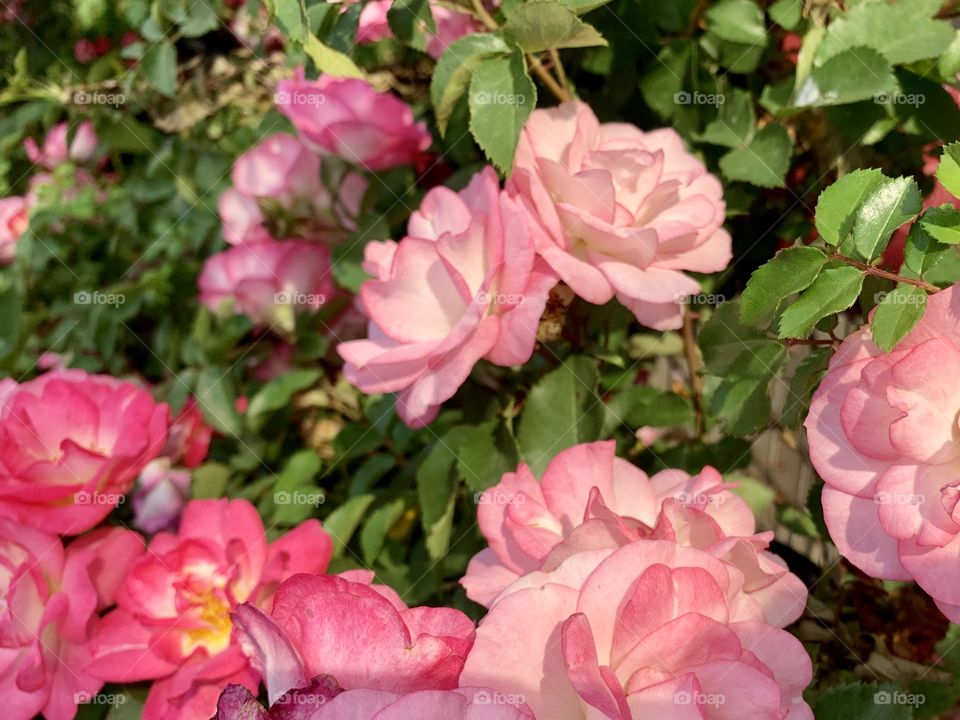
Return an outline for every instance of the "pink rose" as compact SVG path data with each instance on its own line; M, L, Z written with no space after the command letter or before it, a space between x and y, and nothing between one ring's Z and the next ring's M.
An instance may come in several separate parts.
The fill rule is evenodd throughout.
M141 473L132 497L134 517L133 526L146 534L151 535L161 530L171 530L175 528L184 507L189 499L191 476L189 471L172 468L169 459L164 457L151 461Z
M0 514L46 531L64 535L76 535L97 525L120 503L145 465L160 453L166 439L168 406L155 403L149 392L132 383L78 370L55 370L19 385L11 380L0 381Z
M99 691L104 682L89 673L91 632L99 621L97 613L113 603L116 589L129 566L143 550L142 540L135 533L120 529L100 529L70 544L65 551L56 535L20 525L6 518L0 518L0 688L6 714L14 720L27 720L41 714L48 720L71 720L75 715L79 704Z
M214 714L219 693L230 683L239 683L255 690L260 679L232 637L231 613L241 602L269 608L278 584L296 573L319 573L325 570L332 553L332 543L318 521L310 519L269 545L260 516L248 500L195 500L185 507L177 535L162 532L153 537L148 549L127 574L117 593L117 608L105 616L93 640L93 658L88 671L112 683L155 679L142 712L145 720L208 718Z
M279 586L269 615L250 604L240 606L234 616L241 645L264 679L271 704L291 689L302 688L318 675L331 675L345 689L364 689L400 694L433 689L454 689L474 637L474 624L465 614L451 608L407 607L399 596L388 586L372 585L373 572L351 571L340 576L296 575Z
M409 221L408 236L400 242L374 242L367 244L365 269L376 278L364 283L359 293L370 320L368 339L341 343L337 350L346 363L346 378L366 393L396 392L399 417L415 428L433 421L442 402L452 397L481 357L503 366L523 364L533 353L537 328L551 287L557 282L552 272L535 255L532 237L524 215L513 200L500 191L495 172L487 166L459 194L441 186L430 191Z
M525 205L538 219L537 250L569 287L590 303L603 304L615 297L634 313L640 323L659 330L681 327L683 299L699 292L699 283L681 271L713 272L725 269L731 258L731 238L722 227L725 211L721 183L684 146L681 138L672 128L645 132L627 123L599 123L591 109L582 102L568 102L555 109L533 111L520 137L508 191L522 198Z
M960 293L956 285L930 297L922 320L891 353L883 353L872 340L868 326L844 339L812 401L806 425L811 461L826 484L822 496L825 522L841 554L870 576L894 580L916 580L951 620L960 623L960 515L957 464L960 454L957 419L960 408L960 393L953 379L960 368Z
M587 550L617 548L641 538L664 539L700 549L729 564L731 573L743 578L744 593L762 608L767 623L781 627L791 623L803 613L808 590L778 557L766 551L773 534L755 534L755 517L743 499L729 491L720 474L709 466L693 478L681 470L665 470L650 477L630 463L615 456L614 441L581 444L560 452L549 464L540 483L524 464L514 473L505 474L500 483L484 492L479 499L478 523L490 546L473 557L461 582L471 599L488 607L505 588L523 575L538 570L552 570L573 554Z
M41 149L33 138L29 138L24 141L24 147L29 160L48 169L52 169L68 160L76 162L86 162L93 157L99 145L99 141L90 121L84 121L77 126L72 142L68 145L68 125L64 122L56 125L48 132Z
M226 242L232 245L250 244L272 240L265 223L265 217L256 199L242 193L235 188L228 188L218 197L218 212L221 219L223 235Z
M225 238L231 245L270 239L267 214L275 221L279 219L298 238L315 238L334 244L354 230L369 181L355 172L343 172L326 180L336 189L332 194L320 178L320 159L297 138L286 133L278 133L265 139L237 159L232 172L234 187L221 195L219 206Z
M232 247L207 259L198 279L200 302L214 311L220 311L226 301L231 312L247 315L254 323L261 325L276 325L292 330L294 313L317 310L333 297L334 290L330 266L330 251L325 245L294 240L266 240Z
M476 640L460 678L461 685L493 687L508 695L522 696L538 718L573 720L604 717L619 720L749 718L753 720L813 720L801 693L812 678L811 662L801 643L789 633L765 623L759 607L744 595L743 576L709 553L661 540L637 540L617 549L590 550L572 555L551 571L536 571L518 580L502 593L478 627Z
M277 109L289 118L304 141L318 152L336 156L374 171L412 163L416 156L430 146L431 138L424 122L415 122L409 106L393 95L378 92L365 80L325 76L315 81L306 81L301 67L293 79L281 81L278 86Z
M5 264L10 262L15 258L17 245L22 234L26 231L29 222L28 215L28 205L25 198L20 196L12 196L0 199L0 264Z
M204 421L201 408L195 397L190 397L181 409L169 428L168 439L162 454L175 464L181 464L189 468L194 468L203 462L207 455L212 435L212 428Z

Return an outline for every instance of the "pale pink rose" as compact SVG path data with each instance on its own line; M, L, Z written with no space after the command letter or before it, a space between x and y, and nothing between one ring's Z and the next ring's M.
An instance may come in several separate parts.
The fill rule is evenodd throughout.
M315 81L305 81L303 69L299 67L294 78L280 81L276 98L278 110L289 118L304 142L321 154L332 155L374 171L412 163L419 153L429 148L432 140L424 122L415 122L411 109L402 100L388 93L379 93L363 79L337 78L327 75Z
M79 123L75 131L72 142L68 143L68 125L64 122L56 125L48 132L41 149L33 138L29 138L24 141L24 147L29 160L48 169L52 169L68 160L76 162L86 162L94 156L100 142L89 120Z
M334 290L330 266L330 251L325 245L294 240L266 240L232 247L207 259L198 279L200 302L215 312L225 308L231 312L246 315L257 325L278 325L292 329L293 313L316 311L332 298Z
M577 445L558 454L548 466L540 483L523 463L515 473L507 473L497 485L485 491L478 499L478 523L490 546L472 558L462 583L471 599L488 607L508 585L529 572L553 569L571 555L586 550L620 547L639 538L664 539L703 550L731 565L730 572L743 578L744 593L762 608L767 623L782 627L801 616L808 596L805 586L778 557L766 551L773 534L755 534L755 521L749 506L725 484L721 475L710 466L694 477L680 470L664 470L650 477L629 462L615 457L615 442L608 441Z
M245 195L235 188L229 188L220 195L218 202L218 211L221 219L223 236L227 243L234 245L238 245L268 241L272 239L265 224L265 217L256 199Z
M232 180L236 189L247 196L276 198L292 203L298 199L308 199L320 190L320 159L297 138L286 133L276 133L263 140L236 160L232 170Z
M264 679L270 704L290 690L305 687L317 675L331 675L345 689L364 689L403 694L423 690L457 688L457 681L474 638L474 624L465 614L451 608L407 607L398 594L387 586L371 584L373 572L351 571L340 576L297 575L284 582L277 590L270 615L250 604L240 606L233 615L240 644Z
M822 496L825 522L841 554L870 576L893 580L916 580L952 621L960 622L960 505L960 431L957 418L960 411L960 389L954 379L960 370L960 293L956 285L930 297L923 319L891 353L883 353L872 340L868 326L846 337L831 361L829 370L812 400L806 425L811 461L826 484Z
M143 543L136 533L116 528L98 530L70 544L65 551L57 536L0 517L0 691L6 716L14 720L27 720L41 714L48 720L72 720L79 706L100 690L104 682L89 673L91 635L99 621L98 613L113 603L116 589L130 565L143 551Z
M346 363L345 377L366 393L397 392L397 412L408 425L420 427L434 420L441 404L453 396L480 358L505 366L523 364L533 352L539 320L556 277L536 255L527 219L513 200L499 190L496 173L489 166L475 176L460 194L441 186L426 194L420 209L411 216L407 237L399 242L370 242L365 249L365 268L375 278L364 283L359 293L370 322L367 339L342 343L336 348Z
M93 639L89 672L107 681L124 683L155 679L143 710L143 720L191 720L213 716L220 693L231 682L256 690L260 679L232 635L231 613L241 602L264 608L270 607L276 587L285 579L298 573L323 573L332 554L332 542L317 520L308 520L269 545L259 513L247 500L195 500L185 507L177 535L162 532L154 536L146 552L129 571L117 592L117 608L104 616Z
M523 199L525 205L538 220L537 250L567 285L588 302L602 304L615 297L645 325L660 330L681 327L683 300L699 292L699 283L682 271L713 272L725 269L731 258L731 236L722 228L725 212L721 183L685 147L679 134L668 128L647 132L625 123L599 123L591 109L582 102L567 102L557 108L533 111L521 135L508 190Z
M22 234L26 231L29 222L28 215L29 210L26 198L19 196L11 196L0 199L0 264L5 264L10 262L15 258L17 245Z
M189 499L191 476L189 471L171 467L170 460L164 457L151 461L140 474L132 496L134 518L133 525L139 530L150 535L162 530L174 530L184 507Z
M123 501L142 468L160 453L166 439L168 407L155 402L149 392L130 382L76 370L55 370L19 385L11 380L0 381L0 515L59 535L76 535L95 526Z
M461 686L495 687L502 693L523 697L537 718L560 720L669 718L673 720L812 720L813 715L801 696L812 675L811 661L800 642L789 633L765 623L761 610L743 591L743 577L711 554L664 540L637 540L618 549L592 550L573 554L553 570L531 572L504 590L478 627L476 640L460 678Z

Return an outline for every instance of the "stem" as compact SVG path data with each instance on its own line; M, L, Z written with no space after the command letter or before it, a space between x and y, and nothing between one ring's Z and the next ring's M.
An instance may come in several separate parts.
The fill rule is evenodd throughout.
M833 253L830 257L831 260L837 260L843 262L859 269L866 274L890 280L899 283L903 283L919 287L931 294L940 292L941 288L923 280L905 277L850 258L839 253Z
M526 58L531 70L559 101L564 102L572 99L570 93L559 83L553 77L543 66L537 58L530 53L526 53ZM496 20L483 5L482 0L471 0L473 11L478 20L490 31L496 31L500 28ZM558 68L562 67L557 63Z
M683 312L682 336L684 352L690 378L691 393L695 413L696 433L698 438L704 434L704 414L702 400L702 379L699 373L699 362L697 356L697 348L693 330L693 321L694 317L689 306L685 306Z
M573 95L574 91L571 86L560 57L558 49L551 49L549 52L551 62L561 86Z

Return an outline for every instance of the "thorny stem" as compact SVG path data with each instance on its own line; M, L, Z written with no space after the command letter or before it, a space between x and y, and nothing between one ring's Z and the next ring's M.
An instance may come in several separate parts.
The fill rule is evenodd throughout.
M931 294L939 292L942 289L937 286L920 279L905 277L850 258L839 253L833 253L830 257L831 260L837 260L843 262L859 269L866 274L894 281L894 282L912 285L919 287Z
M553 77L533 54L527 53L526 58L531 70L559 101L564 102L572 99L570 93ZM481 23L491 31L496 31L500 28L496 20L483 5L482 0L471 0L474 14ZM561 66L555 61L558 72L562 72Z

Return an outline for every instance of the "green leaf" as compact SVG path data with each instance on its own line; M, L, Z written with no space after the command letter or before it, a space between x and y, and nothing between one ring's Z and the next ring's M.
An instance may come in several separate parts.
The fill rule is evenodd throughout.
M201 407L205 420L221 432L235 437L240 435L242 428L242 422L235 405L235 397L229 372L215 367L202 369L198 376L195 391L197 401Z
M779 338L804 338L810 335L816 325L822 318L844 311L854 303L859 295L863 283L864 275L859 269L849 266L825 268L810 287L801 294L797 301L787 308L781 317L779 325Z
M734 473L723 477L727 483L736 483L738 487L730 488L733 493L743 498L754 514L758 516L773 505L776 494L776 490L768 485L750 476L738 473Z
M431 96L438 127L442 136L445 136L448 123L457 102L469 87L474 70L483 59L492 55L505 55L511 51L504 39L499 35L491 33L475 33L459 39L448 47L435 66L431 83Z
M692 407L689 401L677 394L648 386L637 385L628 387L618 393L605 404L605 415L602 436L612 435L625 425L631 432L642 426L661 427L678 427L691 423L693 419Z
M828 244L837 245L846 238L852 229L857 209L874 190L886 180L881 171L876 169L866 169L855 171L842 177L823 191L818 200L815 215L815 224L820 234Z
M607 45L606 41L596 29L580 20L575 12L558 0L530 0L524 3L506 7L505 12L507 20L504 29L525 52L540 52L553 49L586 47Z
M303 11L303 5L302 0L267 0L267 6L271 11L271 15L278 20L281 30L294 41L301 44L305 41L307 34L307 26Z
M857 209L853 231L853 245L863 259L870 260L882 253L893 232L921 212L922 200L917 183L912 178L903 177L886 181L871 191Z
M758 131L747 147L732 150L720 159L719 164L724 176L730 180L743 181L765 188L784 187L784 178L789 167L792 151L792 146L787 129L783 125L769 124Z
M813 282L827 261L825 254L819 249L812 247L796 247L782 250L770 261L756 270L748 282L740 300L740 319L746 326L767 327L777 312L782 301L789 296L805 289Z
M699 340L707 375L705 387L710 415L723 422L728 433L741 436L754 434L766 426L770 415L769 385L787 361L787 350L781 343L768 337L754 329L744 326L739 319L739 302L731 301L719 306L701 332Z
M832 687L822 693L813 704L814 716L819 720L851 720L855 718L868 718L872 720L912 720L914 706L905 701L911 697L915 699L918 706L921 700L913 696L908 696L900 689L890 684L876 685L867 685L857 682ZM905 696L902 702L892 702L895 691Z
M793 102L795 107L811 107L841 105L871 99L878 95L898 91L898 85L890 63L883 55L869 48L859 47L847 50L832 57L821 65L814 68L804 80L798 83Z
M322 43L313 34L308 34L303 45L305 51L310 57L320 72L339 77L349 77L364 78L364 73L349 56Z
M937 207L928 209L920 219L919 223L930 236L941 243L948 245L955 245L960 244L960 210L948 203Z
M436 32L436 26L430 6L429 0L394 0L387 13L387 19L390 28L397 40L424 52L430 39Z
M469 101L471 133L488 158L507 175L511 170L517 143L523 126L536 104L536 88L526 72L523 54L518 50L508 57L489 57L482 60L475 68L470 83Z
M884 55L891 64L906 64L927 58L936 58L949 47L954 38L954 30L949 22L931 18L921 4L910 0L902 0L896 3L878 2L861 3L849 9L847 13L830 24L826 36L818 49L817 60L821 62L854 47L869 47Z
M482 491L498 483L504 473L513 471L518 463L516 448L500 421L493 419L475 426L466 426L461 436L462 444L457 450L457 466L459 473L471 490Z
M361 551L364 561L368 565L372 565L382 550L387 533L400 518L404 514L405 504L403 498L398 498L378 508L369 515L360 533L360 543Z
M324 494L312 483L322 466L321 460L312 449L303 449L291 455L280 472L274 487L273 498L273 522L279 525L294 526L314 515L317 509L325 501Z
M560 0L564 5L578 14L582 14L607 4L612 0Z
M718 97L724 98L724 102L719 106L718 117L705 127L700 139L705 142L735 148L745 147L753 137L755 132L756 118L753 101L750 93L739 89L734 90Z
M776 23L787 30L795 30L802 18L803 0L776 0L768 9L768 13L772 21Z
M105 0L73 0L74 16L81 28L88 29L95 25L106 11L106 4Z
M808 354L799 362L789 383L787 397L781 415L781 424L788 428L797 429L806 417L812 395L826 371L829 361L833 354L832 350L824 347L813 347Z
M882 349L889 352L913 329L922 317L927 305L927 293L922 289L913 285L901 283L892 291L885 294L872 317L871 324L871 336L875 343Z
M14 265L0 270L0 359L5 359L13 353L18 346L24 302L24 290L22 280Z
M705 16L707 23L708 30L720 37L731 42L750 44L766 44L767 35L763 11L753 0L720 0L707 10Z
M574 445L598 439L603 419L603 406L596 394L598 371L593 361L580 355L568 359L560 366L540 378L527 395L517 431L517 438L522 457L537 476L541 475L547 464L558 452Z
M960 142L945 146L936 175L936 176L946 190L956 197L960 197Z
M333 556L339 556L343 552L363 518L367 510L374 501L376 497L370 493L349 498L339 505L324 521L324 528L333 541Z
M261 428L267 416L289 405L294 395L314 385L322 374L320 370L304 369L290 371L269 381L251 398L246 417L248 426L255 430Z
M172 97L176 92L177 69L177 55L175 47L171 41L163 40L151 45L144 54L140 64L146 77L154 88L163 94Z
M905 258L904 263L907 268L922 277L941 262L951 250L950 247L937 241L926 232L920 223L915 223L911 227L905 246Z
M219 498L224 496L231 473L230 466L214 462L207 462L193 469L191 480L191 498L198 499Z
M421 522L426 535L425 543L430 557L435 560L443 556L449 547L458 482L457 475L453 470L457 460L457 453L454 449L463 448L471 438L471 428L467 426L460 426L452 429L435 443L418 469L416 475L418 496L421 509Z

